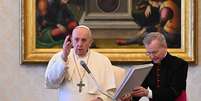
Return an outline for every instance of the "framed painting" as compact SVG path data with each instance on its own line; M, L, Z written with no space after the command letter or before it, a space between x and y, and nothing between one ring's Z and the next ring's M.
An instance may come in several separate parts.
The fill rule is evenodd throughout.
M66 35L71 34L73 27L77 25L84 25L89 26L92 31L94 39L94 42L91 48L96 51L101 53L107 56L113 62L122 63L126 63L143 62L150 61L146 55L146 51L142 44L142 40L145 34L152 31L160 31L169 35L169 33L176 33L177 37L172 40L167 39L168 45L168 51L174 55L178 56L191 63L197 63L197 25L198 20L197 15L198 9L197 0L177 0L177 2L169 2L170 0L159 1L149 0L105 0L105 2L102 0L22 0L22 17L21 52L21 63L30 63L47 62L52 56L52 55L61 50L62 44L64 39ZM176 29L168 30L167 25L168 21L170 22L172 21L175 28ZM162 8L170 8L170 13L161 14ZM148 8L152 12L144 14ZM164 21L162 15L166 15L163 17L170 19Z

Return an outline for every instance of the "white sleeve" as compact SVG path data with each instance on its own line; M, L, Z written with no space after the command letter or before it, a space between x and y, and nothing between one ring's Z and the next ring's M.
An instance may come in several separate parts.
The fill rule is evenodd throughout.
M103 94L101 94L97 96L99 97L104 101L113 101L113 99ZM113 94L114 96L114 90L109 90L105 92L107 93L106 94L112 97Z
M45 74L45 80L46 88L58 88L63 81L66 73L67 73L67 65L63 60L61 56L61 52L60 52L56 54L51 58L51 59L48 64Z

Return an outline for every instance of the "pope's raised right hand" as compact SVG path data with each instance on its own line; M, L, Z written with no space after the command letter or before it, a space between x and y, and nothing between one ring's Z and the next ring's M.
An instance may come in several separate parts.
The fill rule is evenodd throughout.
M69 54L72 47L71 38L69 35L68 36L67 35L63 44L63 52L62 57L64 61L67 61L67 58Z

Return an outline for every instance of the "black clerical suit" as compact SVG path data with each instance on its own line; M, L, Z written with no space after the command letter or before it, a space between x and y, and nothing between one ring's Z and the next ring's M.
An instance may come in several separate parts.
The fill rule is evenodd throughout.
M163 59L159 65L160 70L159 75L159 87L157 88L157 80L156 74L157 76L156 69L156 64L154 64L154 66L144 81L142 85L142 86L146 88L149 87L152 91L152 99L149 100L154 101L176 101L174 100L178 97L182 90L186 90L186 80L187 76L188 64L187 62L177 57L173 56L168 53L167 54ZM133 97L133 101L139 100L139 98L137 98Z

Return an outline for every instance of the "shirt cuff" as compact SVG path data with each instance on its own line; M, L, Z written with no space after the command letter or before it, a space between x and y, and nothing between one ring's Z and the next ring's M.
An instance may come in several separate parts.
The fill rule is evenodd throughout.
M152 98L152 90L148 88L148 96L146 97Z
M59 59L59 61L62 61L63 66L64 64L65 69L69 63L68 62L68 58L67 61L64 61L63 59L62 52Z

